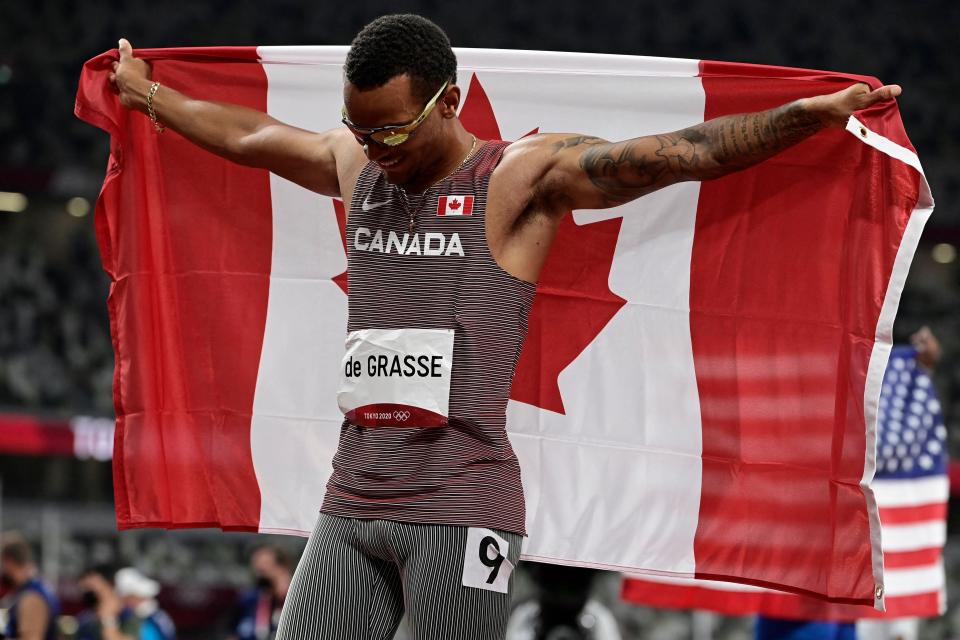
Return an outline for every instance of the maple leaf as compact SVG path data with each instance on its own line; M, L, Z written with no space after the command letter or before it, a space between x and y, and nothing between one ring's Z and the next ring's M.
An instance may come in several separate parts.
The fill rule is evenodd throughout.
M340 199L333 198L334 208L345 256L347 251L346 242L346 214L344 202ZM348 282L347 271L331 278L340 288L345 294L348 294Z
M564 408L557 377L596 337L626 301L609 290L609 276L621 224L618 218L583 225L574 223L572 213L567 213L559 226L551 252L542 269L529 319L529 330L517 366L510 397L514 400L563 414ZM458 117L465 128L480 139L501 139L500 129L489 100L475 73L471 78L468 94ZM333 200L345 252L346 248L344 204L341 200ZM347 293L347 272L332 278ZM455 200L447 206L455 211L462 204ZM539 126L525 135L538 132Z
M617 218L578 226L569 213L562 220L549 255L539 278L536 296L529 317L529 331L518 362L511 392L511 399L563 414L564 408L557 377L595 338L627 301L609 290L608 280L622 219Z
M567 213L560 224L551 252L540 274L536 296L530 313L528 334L518 362L511 392L511 399L563 414L564 408L557 377L596 337L626 301L609 290L609 275L622 220L618 218L582 225L575 224L572 213ZM459 116L466 129L479 138L501 139L501 133L491 104L475 73L471 78L468 94ZM526 135L538 132L538 126Z

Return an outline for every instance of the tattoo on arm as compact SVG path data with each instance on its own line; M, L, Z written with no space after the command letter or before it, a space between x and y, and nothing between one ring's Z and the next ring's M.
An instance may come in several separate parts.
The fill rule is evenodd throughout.
M721 117L677 132L611 143L595 137L577 136L563 139L554 144L554 153L573 147L585 147L579 158L580 166L600 193L607 207L620 204L675 182L715 178L751 166L776 154L820 130L825 125L797 101L767 111Z
M803 108L799 102L793 102L767 111L729 116L715 119L694 127L703 130L710 145L708 149L714 164L719 165L717 175L724 175L734 170L747 167L772 156L817 132L824 126L816 116ZM722 126L729 121L729 127Z
M584 145L592 145L606 143L608 142L600 137L579 135L561 139L553 144L553 154L568 148Z

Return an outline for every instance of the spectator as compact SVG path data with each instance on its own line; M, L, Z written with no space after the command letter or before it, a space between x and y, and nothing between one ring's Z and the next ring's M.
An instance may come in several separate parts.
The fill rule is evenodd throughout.
M79 578L84 609L78 617L78 628L75 638L79 640L137 640L140 635L140 621L131 609L124 607L113 586L114 572L111 567L97 566L86 570Z
M273 545L263 545L254 549L251 555L251 567L255 576L255 587L242 596L238 604L232 625L232 638L239 640L272 640L276 634L280 614L292 577L292 561L285 551Z
M176 636L175 626L167 613L160 608L155 598L161 589L159 583L147 577L134 568L129 567L118 570L115 581L116 591L125 606L131 609L140 622L140 640L175 640Z
M17 534L6 534L0 547L0 579L12 589L11 603L4 637L26 640L56 640L59 636L56 624L56 618L59 612L59 602L52 589L39 576L29 544L23 537Z

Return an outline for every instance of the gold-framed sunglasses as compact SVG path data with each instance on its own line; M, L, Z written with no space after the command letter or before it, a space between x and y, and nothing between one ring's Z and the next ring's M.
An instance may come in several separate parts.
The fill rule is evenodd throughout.
M342 106L342 122L354 135L359 143L366 145L371 140L381 145L390 146L397 146L407 141L414 130L418 128L434 109L444 91L448 88L450 83L448 80L429 101L419 116L409 123L401 125L393 125L371 128L359 127L351 122L347 116L346 107Z

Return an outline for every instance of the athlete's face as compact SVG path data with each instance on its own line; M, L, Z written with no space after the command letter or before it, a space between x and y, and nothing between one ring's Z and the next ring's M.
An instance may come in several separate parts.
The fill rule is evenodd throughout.
M451 84L440 95L429 113L404 142L394 146L377 143L368 136L364 139L366 156L381 166L390 182L397 184L405 184L415 181L419 173L440 157L443 148L442 137L449 128L444 126L445 121L455 117L459 98L459 88ZM348 82L344 86L344 104L348 120L357 127L374 128L395 125L404 125L415 121L433 102L424 103L424 99L416 94L409 76L401 75L393 78L383 85L374 89L360 90Z

